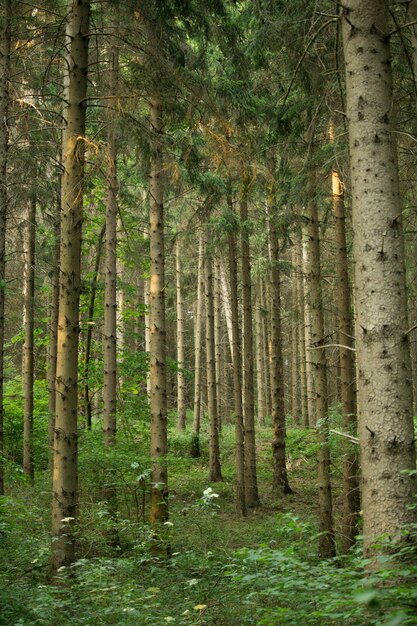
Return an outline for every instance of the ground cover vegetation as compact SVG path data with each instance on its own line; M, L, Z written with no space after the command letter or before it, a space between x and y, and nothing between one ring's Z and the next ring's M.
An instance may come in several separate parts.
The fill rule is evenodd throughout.
M417 1L269 1L43 0L37 3L0 0L0 559L0 624L31 625L80 624L323 625L338 624L391 626L417 624L415 413L417 393L416 288L416 151Z
M270 428L258 430L260 489L263 507L244 519L236 517L234 506L234 451L233 428L229 423L222 431L222 458L225 481L211 486L207 480L208 449L204 441L201 458L195 460L189 455L190 432L171 431L171 451L168 463L170 474L170 522L166 525L163 540L171 543L171 557L155 556L152 550L152 536L148 522L149 462L149 439L143 426L119 440L117 453L110 457L101 444L101 431L83 433L80 442L80 471L85 478L80 486L79 554L72 567L59 573L59 586L50 586L49 579L51 549L49 504L50 482L48 475L40 476L35 491L22 473L19 464L10 464L10 493L2 502L2 523L1 624L55 624L58 616L63 624L276 624L333 624L343 619L347 624L415 624L415 548L405 544L400 554L385 555L382 569L364 577L366 562L361 553L361 541L351 554L324 561L318 557L317 484L315 478L318 441L316 433L296 428L288 430L290 457L289 462L294 494L278 504L270 487L271 477ZM120 507L118 525L120 544L116 549L109 546L108 537L113 524L107 505L101 498L109 465L115 470ZM341 503L341 465L335 461L333 472L336 502ZM337 458L336 440L331 443ZM47 434L47 424L44 419L43 432Z

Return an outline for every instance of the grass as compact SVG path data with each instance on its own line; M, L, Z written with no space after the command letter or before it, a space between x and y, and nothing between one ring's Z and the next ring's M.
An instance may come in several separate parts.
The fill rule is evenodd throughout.
M258 430L258 476L262 507L243 518L236 516L234 501L234 431L230 424L222 429L222 460L224 483L210 484L207 479L207 436L202 436L202 458L193 460L189 455L191 433L170 432L169 477L170 524L165 528L172 554L171 559L157 558L150 552L150 535L147 523L147 484L149 480L149 444L146 426L140 424L120 435L117 451L111 454L102 447L100 431L82 434L80 444L80 524L79 559L72 569L62 572L62 586L52 587L48 581L50 504L49 471L38 472L35 487L30 486L15 469L10 495L2 501L0 512L0 555L4 564L0 574L0 624L27 626L84 625L197 625L239 626L261 624L272 626L313 624L323 626L342 622L356 626L373 624L389 626L417 624L412 615L413 602L417 603L410 581L415 580L416 568L404 565L401 577L388 562L386 579L393 584L381 586L381 579L363 578L363 562L360 556L351 556L344 566L341 560L322 563L318 562L316 521L317 509L316 463L317 441L314 431L288 429L288 466L293 495L280 498L272 489L270 433L268 427ZM110 466L117 479L119 495L119 531L122 549L116 551L108 546L106 538L111 520L99 496ZM334 480L339 494L340 467L334 466ZM202 493L210 487L219 497L204 498ZM336 518L340 509L340 498L336 497Z

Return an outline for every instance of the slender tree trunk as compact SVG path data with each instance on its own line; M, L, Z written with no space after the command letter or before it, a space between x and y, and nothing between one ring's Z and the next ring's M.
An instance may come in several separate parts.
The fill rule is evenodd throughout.
M49 323L49 336L47 360L48 407L48 428L49 458L50 466L52 466L53 458L56 400L56 377L57 355L58 314L59 312L59 277L60 255L60 220L59 214L53 219L54 233L53 264L51 274L51 293Z
M347 109L352 189L352 208L354 239L356 336L358 389L358 419L362 477L362 498L364 545L365 553L373 553L375 541L382 535L389 535L392 541L400 539L402 526L415 521L415 510L410 509L415 493L415 478L407 470L415 470L415 444L413 424L405 271L397 158L392 129L393 88L390 68L389 27L386 2L379 0L364 3L359 0L348 0L343 3L342 26L347 94Z
M162 136L163 129L162 106L162 97L156 93L150 100L150 116L152 132L151 139L150 192L150 255L151 261L150 296L150 382L151 438L152 475L151 492L151 506L150 517L151 525L156 527L168 520L168 472L166 456L168 452L167 431L167 399L165 299L165 260L164 237L163 174L163 159ZM158 42L151 37L153 51Z
M221 259L220 264L220 277L223 309L225 318L229 345L231 357L233 361L233 342L232 319L231 305L230 302L231 298L230 293L230 288L226 276L226 271L224 265Z
M202 376L202 337L203 309L204 305L203 294L204 250L204 237L202 232L199 232L199 239L198 268L197 285L197 290L196 313L194 339L194 372L194 415L193 419L192 456L196 458L200 456L200 437L201 415Z
M10 46L11 32L10 28L11 14L11 0L1 0L0 5L0 496L4 494L4 467L3 463L4 443L4 408L3 404L4 386L4 351L5 295L6 223L8 202L7 183L7 166L9 135L8 124L10 61Z
M274 221L276 208L275 203L275 181L271 181L268 196L267 208L268 212L268 235L270 270L269 277L269 304L271 331L270 343L271 355L271 398L273 472L273 489L285 494L292 493L288 480L286 464L286 434L284 404L283 364L282 347L280 290L281 286L281 280L279 266L279 246L278 237Z
M262 343L263 353L262 355L264 366L265 377L264 382L265 396L264 400L266 415L271 416L271 389L270 385L271 377L270 365L269 340L268 308L267 297L267 289L265 285L265 281L261 279L260 282L260 303L263 311L262 320Z
M230 279L230 296L232 331L232 357L235 423L235 442L236 450L235 454L236 470L236 509L239 515L246 516L245 462L245 446L244 437L245 437L242 398L242 367L240 337L239 322L238 297L238 286L236 233L231 227L228 236L229 265ZM232 206L231 199L229 203L230 209Z
M144 289L143 294L144 300L145 316L144 314L145 322L145 350L148 355L150 355L150 279L145 276L144 281ZM146 380L146 388L148 400L150 402L151 389L150 386L150 367L149 367ZM149 235L146 233L144 233L144 238L148 240Z
M311 325L312 305L311 281L309 279L310 270L309 265L308 235L305 235L306 230L304 227L302 237L302 256L304 305L304 355L306 382L306 426L311 427L315 427L316 423L316 417L314 384L314 369L312 361L310 349L312 342L312 329Z
M106 446L114 446L116 438L117 386L117 246L117 193L118 189L117 168L117 141L116 134L117 116L112 100L109 105L107 133L107 148L108 152L107 173L106 220L105 232L104 293L104 314L103 359L104 373L103 382L104 386L103 395L103 422L104 442ZM112 45L109 52L109 92L113 99L118 94L118 50L116 46Z
M258 293L255 302L255 323L256 333L255 337L256 343L256 368L257 390L257 409L258 423L261 427L265 427L265 415L266 417L265 400L266 395L265 386L265 376L263 353L262 315L260 291L260 278L258 281Z
M78 483L77 478L77 389L81 240L85 136L85 108L87 89L88 43L90 4L89 0L70 0L67 21L67 32L69 40L68 68L69 78L68 100L65 113L66 127L64 134L64 155L62 181L61 236L58 333L56 414L54 448L52 547L52 562L54 574L62 567L71 564L75 558L75 536L74 531L77 520Z
M222 481L220 458L219 437L216 392L215 354L214 337L214 322L213 299L213 265L212 258L208 250L207 242L210 234L206 233L205 254L205 292L206 314L206 352L207 374L207 390L209 422L210 433L209 448L209 480L212 482Z
M303 256L301 232L299 229L296 234L297 260L297 280L298 286L297 290L298 300L299 330L298 336L299 338L299 357L298 359L300 371L300 396L301 424L307 429L309 425L308 411L307 392L306 367L306 356L305 333L305 302L304 287Z
M107 448L112 449L116 446L117 422L117 354L118 349L117 338L117 299L118 295L117 284L117 216L118 204L117 200L118 188L117 163L118 150L117 139L117 104L119 73L119 52L117 45L113 43L109 50L109 74L108 85L111 98L107 111L107 161L105 237L104 283L103 375L103 427L104 443ZM114 468L109 466L106 473L106 482L102 496L107 505L109 514L113 524L108 533L108 541L114 548L120 544L117 526L117 494ZM115 2L115 10L118 11L118 2Z
M291 287L292 312L293 316L291 327L291 371L292 383L291 414L294 425L300 425L300 380L299 345L300 341L299 334L299 317L298 304L299 300L298 296L297 263L297 251L295 244L292 249L292 263L293 269Z
M220 264L219 259L214 259L214 322L215 344L216 383L217 412L218 416L219 430L221 433L222 423L222 401L221 378L222 350L221 352L221 296L220 273Z
M255 420L254 411L254 377L253 364L254 358L253 349L252 312L252 303L251 266L248 224L248 192L249 182L247 170L243 174L239 204L240 208L241 229L241 257L242 289L243 363L243 409L245 433L245 479L246 503L251 509L260 505L260 501L257 480L256 455Z
M124 382L123 371L123 363L126 350L125 341L126 337L125 308L124 277L125 271L122 259L116 254L116 299L117 303L116 314L116 338L117 360L117 386L119 390L123 387ZM140 351L143 349L139 344L138 337L140 333L139 328L143 328L143 321L141 323L139 314L134 328L135 338L134 351ZM121 248L121 238L123 237L122 228L123 228L122 221L119 216L117 220L117 232L116 234L117 248ZM136 275L137 297L137 301L140 302L143 292L142 277L138 274ZM141 254L139 249L136 254Z
M34 305L35 291L35 244L36 222L36 197L34 194L29 200L26 231L24 238L25 243L24 256L24 276L23 295L24 299L23 310L23 326L25 335L22 364L24 407L23 463L23 471L32 481L34 477L33 438L34 381L34 317L35 309Z
M324 327L321 276L319 226L317 204L310 200L308 217L306 227L307 269L308 267L307 278L309 285L311 333L311 344L306 346L308 351L313 375L313 387L310 392L312 396L314 409L313 422L317 426L319 437L318 466L319 508L319 554L325 558L335 556L335 545L333 525L332 498L330 479L330 453L329 442L326 361L326 352L324 347ZM315 187L312 174L310 172L310 198Z
M184 368L185 364L184 351L184 325L183 302L181 279L182 268L181 267L181 253L179 237L177 235L176 244L176 287L177 309L177 365L178 369L177 374L177 426L178 430L185 430L186 426L186 390Z
M345 221L344 190L338 170L333 168L332 177L332 192L333 214L335 222L336 266L336 297L338 324L338 342L340 346L347 346L339 349L340 381L340 396L342 405L343 427L345 432L356 435L357 424L356 415L356 388L353 353L353 326L351 312L350 283L349 279ZM343 510L342 533L342 547L345 552L354 544L354 539L358 532L358 524L360 505L358 457L352 443L347 440L344 444L343 477Z
M105 226L104 224L98 238L95 261L90 290L90 298L87 313L87 328L85 340L84 359L84 405L86 425L87 429L91 431L92 425L92 414L93 410L90 389L90 373L91 349L93 334L95 303L97 292L98 284L98 277L100 266L103 244L103 239L105 231Z

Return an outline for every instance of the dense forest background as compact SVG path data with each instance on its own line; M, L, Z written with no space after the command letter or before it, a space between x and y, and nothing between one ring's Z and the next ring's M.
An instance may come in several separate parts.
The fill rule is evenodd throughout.
M417 624L414 414L417 400L416 175L417 1L349 0L345 2L188 0L44 0L38 3L0 0L0 555L0 624L201 624L236 625Z

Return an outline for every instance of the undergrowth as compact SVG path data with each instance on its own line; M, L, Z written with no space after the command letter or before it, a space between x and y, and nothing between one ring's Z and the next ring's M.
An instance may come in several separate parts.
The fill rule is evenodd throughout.
M169 472L170 480L170 520L166 527L166 541L170 543L172 556L168 559L155 557L150 548L152 541L148 526L149 446L146 419L139 420L120 432L116 450L108 452L102 444L100 429L80 433L80 478L79 561L61 572L61 584L52 586L49 579L50 477L41 454L35 486L29 485L13 459L8 462L9 493L0 503L0 624L9 626L140 625L296 626L344 624L354 626L408 626L417 624L417 566L413 544L406 544L402 551L386 558L377 572L368 573L359 545L350 555L329 561L320 561L317 556L316 495L316 456L318 443L315 432L289 428L288 433L288 465L293 495L280 499L271 490L271 453L269 428L260 429L258 436L258 474L262 506L243 519L236 516L234 504L234 434L232 425L224 425L221 436L224 483L210 484L207 479L207 433L202 432L202 457L195 459L189 455L191 432L176 433L174 416L170 434ZM116 550L108 546L107 537L113 521L100 494L110 475L117 486L119 502L118 530L121 546ZM336 453L333 477L338 508L339 459ZM47 427L46 418L38 424L39 439ZM335 450L339 443L334 439L332 445Z

